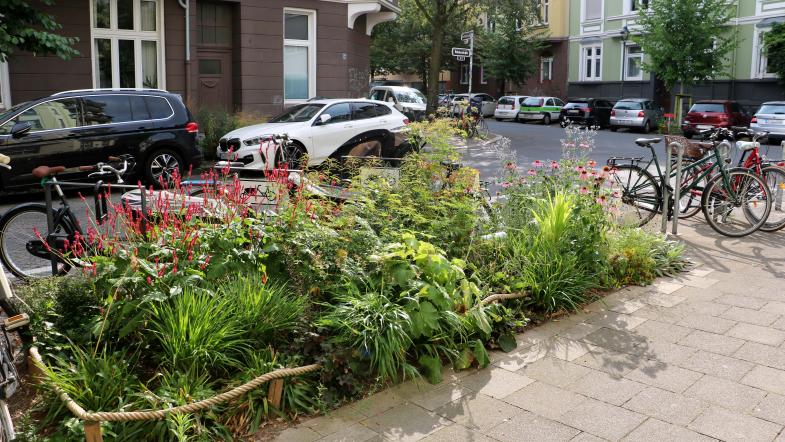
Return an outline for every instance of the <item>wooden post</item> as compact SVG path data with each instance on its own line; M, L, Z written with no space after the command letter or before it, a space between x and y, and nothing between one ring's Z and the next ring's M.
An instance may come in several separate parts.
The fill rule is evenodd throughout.
M100 422L92 421L84 421L84 427L86 439L86 442L103 442L100 424Z
M283 390L284 383L284 379L275 379L270 382L268 393L268 401L274 408L280 409Z

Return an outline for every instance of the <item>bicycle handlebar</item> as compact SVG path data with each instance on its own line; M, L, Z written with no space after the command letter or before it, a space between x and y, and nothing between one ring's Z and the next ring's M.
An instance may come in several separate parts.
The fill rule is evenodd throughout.
M123 161L123 167L119 170L111 165L106 163L100 162L95 165L83 166L78 167L80 170L85 171L96 170L96 172L90 173L87 177L97 177L112 174L116 176L119 185L124 182L122 175L128 171L129 165L129 160L127 156L123 158L120 157L110 156L107 161L118 162Z

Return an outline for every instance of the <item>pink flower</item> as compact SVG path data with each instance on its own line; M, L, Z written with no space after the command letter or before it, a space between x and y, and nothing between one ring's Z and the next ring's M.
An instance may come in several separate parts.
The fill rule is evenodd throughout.
M502 188L508 189L511 185L511 183L507 182L502 182L501 184Z
M532 166L536 168L538 168L542 167L543 163L539 160L536 160L532 162Z
M595 200L601 205L605 205L606 203L606 199L605 195L601 195Z
M512 162L507 162L505 166L505 169L512 171L514 171L516 168L515 164Z
M587 163L588 166L594 168L592 167L596 167L597 164L596 161L592 160L589 160Z
M551 168L554 170L556 170L560 168L560 164L556 161L552 161L551 164Z
M615 191L612 193L612 197L615 198L620 198L621 194L617 191Z
M591 146L587 143L580 143L579 146L582 149L587 149Z
M583 172L585 170L583 166L577 166L576 168L575 166L575 171L578 172Z
M588 179L589 175L587 171L584 169L580 171L580 179Z
M528 175L533 176L535 176L537 173L537 171L533 169L529 169L528 171Z
M589 189L585 186L584 186L580 188L580 193L585 195L589 193Z

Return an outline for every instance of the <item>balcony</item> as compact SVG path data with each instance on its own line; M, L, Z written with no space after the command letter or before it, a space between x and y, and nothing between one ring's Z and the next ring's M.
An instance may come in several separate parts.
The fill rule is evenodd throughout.
M347 24L350 29L354 29L357 19L364 15L366 16L366 34L371 35L372 29L378 24L387 21L392 21L400 14L399 0L378 0L376 1L365 1L348 3L348 11Z

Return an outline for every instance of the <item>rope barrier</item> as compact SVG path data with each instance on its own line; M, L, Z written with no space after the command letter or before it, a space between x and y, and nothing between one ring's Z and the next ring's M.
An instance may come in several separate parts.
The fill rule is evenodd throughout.
M196 412L237 398L267 382L288 377L302 375L322 369L320 363L303 366L276 370L257 377L249 382L212 397L188 404L165 409L132 411L106 412L93 412L85 410L67 394L64 390L54 383L49 383L53 390L74 416L84 421L95 425L99 422L122 422L146 420L162 420L171 414ZM480 304L485 305L504 300L520 298L528 295L528 291L519 293L493 294L483 299ZM36 364L42 369L46 367L36 347L32 347L29 351L30 356ZM99 432L98 440L100 440L100 426L95 431Z

